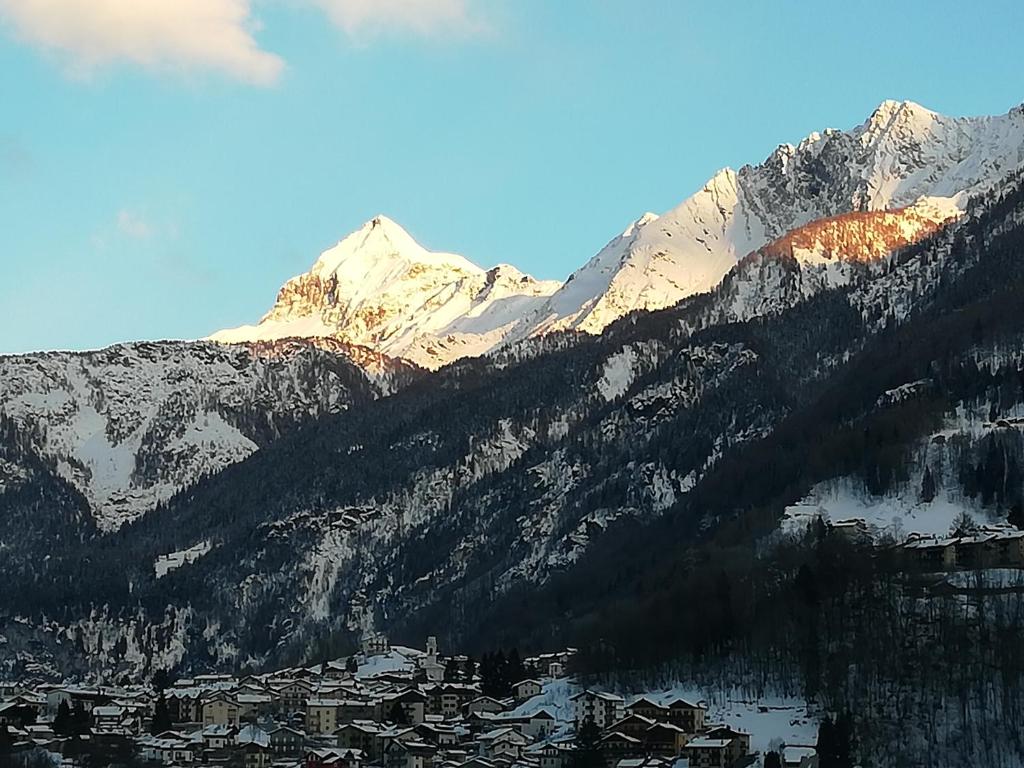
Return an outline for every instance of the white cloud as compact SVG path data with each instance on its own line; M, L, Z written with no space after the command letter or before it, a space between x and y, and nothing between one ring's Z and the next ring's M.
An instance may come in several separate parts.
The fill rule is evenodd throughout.
M89 76L97 70L115 63L128 62L154 70L214 70L252 84L268 85L277 81L284 66L281 58L260 48L252 35L255 24L251 16L250 0L0 0L0 15L20 38L59 56L76 76Z
M470 8L470 0L310 0L324 11L334 23L352 38L389 32L405 32L423 36L475 34L487 28L482 20L473 14Z
M117 215L117 228L119 232L133 239L148 239L152 233L152 229L149 223L141 216L126 209L121 209Z

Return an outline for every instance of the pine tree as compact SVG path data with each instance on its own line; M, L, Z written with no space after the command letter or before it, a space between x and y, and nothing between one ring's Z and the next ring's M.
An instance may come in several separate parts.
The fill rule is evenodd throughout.
M920 500L925 503L930 503L935 498L936 492L936 486L934 478L930 470L930 468L926 467L922 478L920 494Z
M780 753L774 750L770 750L765 755L763 766L766 768L782 768L782 762Z
M162 691L160 691L155 705L154 714L151 724L151 734L156 735L172 729L173 723L167 703L166 699Z
M52 725L54 733L58 735L70 735L72 730L71 727L71 710L67 700L62 698L58 706L56 715Z
M572 768L604 768L604 763L601 747L600 736L600 730L592 718L588 717L579 727L576 735L575 746L571 762Z

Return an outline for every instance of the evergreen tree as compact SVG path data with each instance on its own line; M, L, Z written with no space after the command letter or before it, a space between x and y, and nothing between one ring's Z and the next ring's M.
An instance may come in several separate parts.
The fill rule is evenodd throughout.
M161 690L158 696L155 706L154 713L151 724L151 734L156 735L172 729L173 723L165 696Z
M588 718L578 727L571 763L571 768L604 768L604 759L602 754L600 738L600 730L592 718Z
M389 711L388 719L393 723L397 725L408 725L409 721L407 716L405 710L398 701L395 701Z
M936 486L934 478L931 472L930 468L926 467L922 479L920 492L919 496L921 501L925 503L929 503L935 498L936 492Z
M770 750L765 755L763 767L766 768L782 768L782 762L780 753L774 750Z
M62 698L58 706L56 715L52 725L53 730L55 734L64 736L72 734L72 727L71 710L67 700Z

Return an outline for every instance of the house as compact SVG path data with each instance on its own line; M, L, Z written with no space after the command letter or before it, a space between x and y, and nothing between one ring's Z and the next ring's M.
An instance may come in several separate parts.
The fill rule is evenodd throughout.
M399 707L403 713L403 718L406 723L417 724L424 722L427 698L423 693L414 688L407 688L401 692L384 697L381 702L383 718L387 720L394 720L395 707Z
M547 708L542 708L523 718L520 719L520 730L524 735L533 740L541 740L546 738L555 731L557 724L555 716Z
M574 707L574 712L577 728L588 719L593 721L599 729L603 730L622 719L624 712L624 700L619 696L608 693L589 690L585 690L571 697Z
M649 728L656 722L641 715L631 714L609 726L608 730L619 732L638 738L642 738Z
M201 702L202 725L228 725L239 726L239 708L237 702L224 691L215 693Z
M325 748L307 751L303 760L303 768L360 768L365 759L364 755L357 750L348 750Z
M641 697L625 707L626 714L635 714L653 721L664 722L669 722L671 718L669 708L654 701L646 697Z
M532 752L538 759L538 768L567 768L571 763L573 744L571 741L558 741L556 742L549 742Z
M338 747L342 749L354 749L362 751L371 759L375 759L378 753L377 748L380 727L372 721L363 721L344 724L334 731L334 736Z
M616 731L611 731L600 738L602 754L606 765L613 768L624 758L641 757L644 753L644 745L640 738Z
M480 750L480 754L491 759L495 759L504 757L514 759L519 757L524 747L530 743L530 739L511 726L503 726L479 735L477 739Z
M441 715L446 718L452 718L458 716L464 706L480 695L477 686L459 683L446 683L431 686L426 690L427 700L427 714Z
M381 718L381 699L360 699L346 698L340 700L337 710L337 723L341 724L363 720L376 720Z
M202 741L204 748L210 750L222 750L235 743L238 731L237 727L230 725L209 725L203 727L197 734L198 738Z
M201 694L199 690L195 688L173 689L166 692L165 697L171 719L174 723L199 722L203 719L200 706Z
M704 736L698 736L688 742L683 752L683 756L689 759L689 768L728 768L733 762L730 749L731 739L711 738Z
M683 729L688 734L698 734L704 729L706 712L706 708L698 704L693 703L681 698L676 698L666 703L669 713L669 721Z
M337 699L323 698L309 698L306 705L306 731L310 734L333 734L337 729L337 713L341 702Z
M506 708L505 704L498 700L487 696L478 696L470 701L466 707L467 714L471 714L490 713L495 714L504 712Z
M657 722L651 725L644 733L642 737L649 753L664 756L675 756L679 755L691 735L683 728L673 723Z
M250 742L241 745L239 748L242 758L242 764L243 768L269 768L273 758L273 753L268 743L266 744L254 742Z
M313 685L309 680L299 679L283 679L270 682L270 695L277 705L277 710L281 712L293 712L302 710L306 707L306 702L313 694Z
M783 768L817 768L819 762L816 748L811 746L787 745L782 748L781 756Z
M114 705L92 707L93 731L107 733L137 733L140 725L139 720L127 707Z
M538 680L532 679L526 679L515 683L512 687L513 698L518 702L522 702L540 694L542 691L542 685Z
M152 737L137 741L140 751L140 755L143 760L162 763L166 765L176 765L195 762L196 752L202 748L202 742L198 742L188 739L177 737L170 738Z
M433 768L433 764L436 748L431 745L421 741L405 741L396 739L391 741L385 749L383 756L384 768Z
M305 746L306 736L303 731L287 726L279 726L269 731L270 747L275 756L301 754Z
M910 541L904 545L904 550L913 566L927 570L950 570L956 566L956 539L943 539L921 538Z

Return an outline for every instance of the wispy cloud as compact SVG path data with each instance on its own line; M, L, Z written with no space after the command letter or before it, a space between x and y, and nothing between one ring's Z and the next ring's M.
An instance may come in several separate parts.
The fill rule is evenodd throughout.
M0 0L0 16L21 39L57 56L74 76L86 77L110 65L126 62L154 70L212 70L255 85L271 85L279 79L285 63L279 56L261 49L252 34L257 25L251 14L250 0Z
M471 6L470 0L310 0L313 4L321 8L335 24L350 37L360 39L387 33L404 33L427 37L446 36L464 36L476 34L487 29L485 21Z
M143 217L127 209L122 209L118 212L116 221L118 231L122 234L133 239L148 239L152 234L152 227Z

